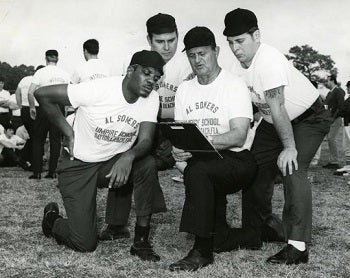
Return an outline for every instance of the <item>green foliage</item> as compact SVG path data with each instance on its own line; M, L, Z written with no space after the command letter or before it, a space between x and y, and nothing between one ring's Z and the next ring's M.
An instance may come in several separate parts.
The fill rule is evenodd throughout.
M18 84L22 78L26 76L31 75L34 73L34 66L28 66L24 65L16 66L12 67L12 66L5 62L0 62L0 71L1 75L5 77L5 82L4 89L12 91L16 89Z
M292 60L295 67L305 75L308 79L313 80L317 82L321 82L325 81L325 77L330 74L337 74L338 70L335 67L335 63L329 55L325 55L321 54L308 45L304 45L300 46L295 46L289 49L289 54L286 55L287 59Z

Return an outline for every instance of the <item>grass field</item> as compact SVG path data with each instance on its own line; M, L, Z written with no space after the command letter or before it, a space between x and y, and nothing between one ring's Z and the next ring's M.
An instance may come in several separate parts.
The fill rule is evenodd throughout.
M41 231L41 223L43 207L48 201L57 201L64 212L59 192L56 186L57 180L46 180L36 181L28 180L29 172L25 172L18 168L0 168L0 277L215 277L346 277L350 277L350 188L345 177L333 176L331 170L325 170L319 166L310 169L313 192L313 240L310 249L310 259L309 264L294 266L277 266L265 264L265 259L280 250L283 244L271 243L265 244L261 250L257 251L242 250L215 255L215 264L194 273L173 273L167 270L169 264L183 257L191 249L193 237L177 232L184 198L183 184L173 182L170 177L178 174L176 170L160 171L160 181L167 200L168 212L153 216L152 242L157 253L161 255L161 261L156 263L146 263L130 255L129 250L132 239L100 243L96 251L92 253L77 253L56 244L54 240L45 238ZM238 227L240 222L240 201L241 195L229 196L228 218L232 226ZM107 190L102 188L98 193L98 211L99 229L104 228L104 209ZM280 215L283 203L282 185L276 185L273 202L274 212ZM133 232L135 214L132 212L129 229Z

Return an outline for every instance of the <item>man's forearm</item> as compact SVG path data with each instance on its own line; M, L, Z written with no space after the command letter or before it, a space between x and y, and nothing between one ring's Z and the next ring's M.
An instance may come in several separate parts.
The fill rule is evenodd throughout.
M279 109L278 111L272 111L272 116L273 124L281 140L282 144L284 148L295 148L295 143L293 131L290 119L284 106L282 104Z
M30 108L34 108L35 106L35 101L34 97L33 92L29 92L28 95L28 100L29 106Z
M244 131L238 129L234 129L227 132L219 135L215 135L211 136L211 141L214 146L219 150L223 150L228 149L234 147L240 147L244 145L246 139L247 133L248 132L242 132Z
M148 139L144 139L140 141L129 150L125 152L125 155L130 155L133 159L133 160L144 157L145 156L150 153L152 144L152 141Z

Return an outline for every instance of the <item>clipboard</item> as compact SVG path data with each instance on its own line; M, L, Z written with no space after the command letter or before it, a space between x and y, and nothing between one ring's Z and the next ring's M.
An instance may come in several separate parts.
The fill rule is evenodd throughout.
M176 148L182 149L195 155L195 156L210 157L223 159L222 155L218 151L206 137L201 131L198 127L196 123L182 122L161 122L156 125L160 128L162 135L168 139Z

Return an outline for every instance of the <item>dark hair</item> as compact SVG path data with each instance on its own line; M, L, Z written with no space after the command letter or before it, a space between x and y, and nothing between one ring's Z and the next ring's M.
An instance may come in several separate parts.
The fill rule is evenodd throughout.
M83 45L83 50L85 50L90 54L97 55L99 52L99 42L95 39L90 39L86 41L85 41Z
M56 50L47 50L45 54L46 58L48 62L52 62L57 63L58 59L58 51Z
M45 53L46 56L49 57L47 56L54 57L58 57L58 52L59 51L55 50L50 49L52 50L47 50Z
M346 84L346 87L350 87L350 82L349 80Z
M5 82L5 80L4 76L0 75L0 81Z
M40 69L46 67L44 65L40 65L36 67L35 72L39 70Z
M338 84L336 75L332 74L333 75L328 76L329 80L335 82L333 83Z
M3 125L4 129L5 130L6 130L10 129L15 130L14 126L9 122L8 122Z
M251 35L256 31L260 29L257 27L253 27L251 28L246 32Z
M159 13L149 18L146 23L147 31L149 38L152 39L154 33L155 34L160 34L176 32L177 37L178 35L177 26L174 17L168 14Z

